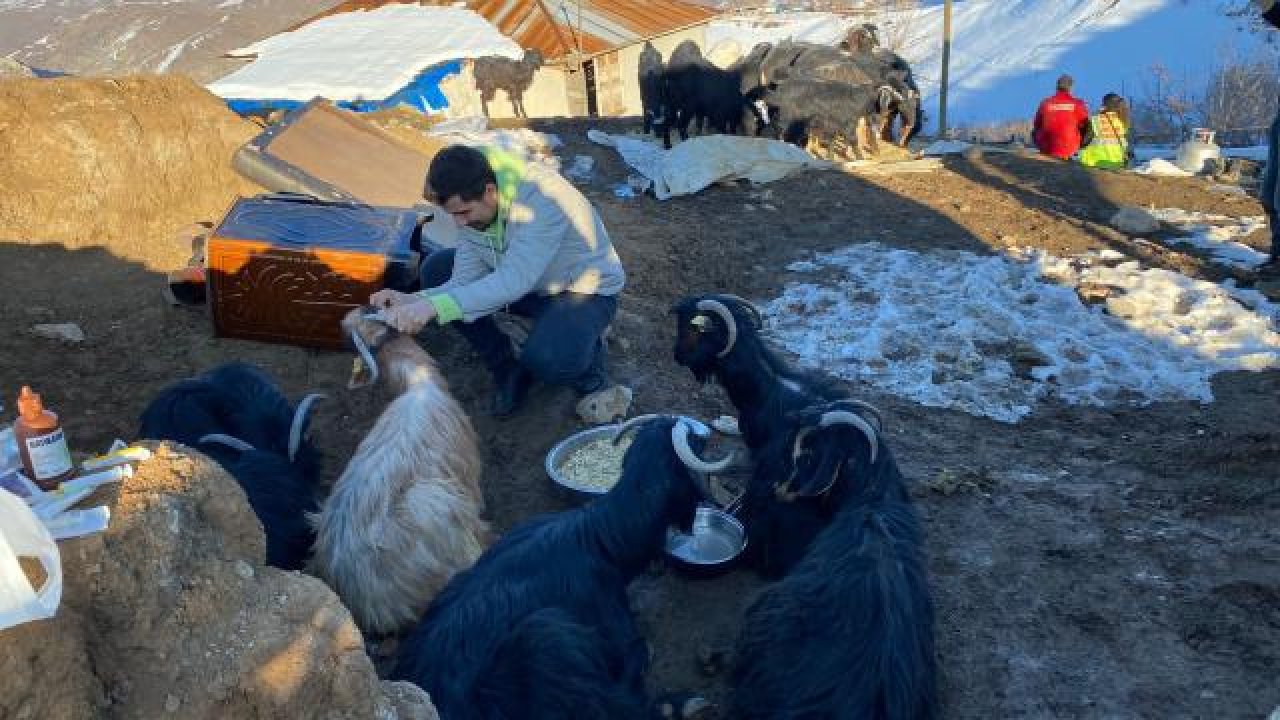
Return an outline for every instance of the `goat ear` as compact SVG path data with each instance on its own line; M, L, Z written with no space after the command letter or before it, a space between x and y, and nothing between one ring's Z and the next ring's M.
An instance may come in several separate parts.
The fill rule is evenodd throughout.
M810 456L814 459L803 467L796 466L785 493L791 499L806 498L819 498L831 494L837 487L845 470L848 453L846 449L827 438L814 435L817 447L812 449Z

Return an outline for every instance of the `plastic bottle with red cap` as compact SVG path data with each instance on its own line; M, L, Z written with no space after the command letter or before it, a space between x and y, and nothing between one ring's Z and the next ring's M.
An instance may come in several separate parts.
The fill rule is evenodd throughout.
M18 397L18 417L13 427L25 474L43 490L53 490L75 474L75 468L57 414L44 407L40 395L32 391L30 387L23 386Z

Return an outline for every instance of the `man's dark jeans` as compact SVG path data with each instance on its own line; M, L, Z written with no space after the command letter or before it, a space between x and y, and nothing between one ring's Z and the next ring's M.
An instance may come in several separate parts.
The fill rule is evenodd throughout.
M509 312L533 319L534 323L517 361L535 378L547 384L570 386L581 396L607 386L606 349L602 334L615 316L617 297L588 294L564 293L555 296L526 295L508 307ZM452 324L478 353L488 369L496 375L504 371L515 359L510 340L498 327L492 315L471 322L457 321ZM451 277L455 250L447 249L432 254L422 262L420 273L421 288L429 288L443 284Z
M1278 112L1270 128L1268 139L1268 156L1259 193L1259 199L1267 214L1271 236L1271 259L1280 259L1280 207L1280 199L1276 195L1280 189L1277 182L1277 175L1280 170L1280 112Z

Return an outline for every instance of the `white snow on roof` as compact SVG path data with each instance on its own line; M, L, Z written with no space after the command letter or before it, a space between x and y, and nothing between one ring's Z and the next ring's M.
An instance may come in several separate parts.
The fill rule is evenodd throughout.
M1280 335L1275 331L1280 308L1253 293L1200 281L1161 269L1145 268L1111 250L1066 260L1028 249L1009 256L983 256L957 251L919 253L866 242L789 266L792 272L813 274L809 282L793 283L764 308L767 331L804 364L849 380L862 381L930 407L949 407L1012 424L1032 412L1038 402L1051 398L1067 403L1109 406L1189 399L1211 401L1210 376L1226 370L1259 370L1280 366ZM1104 306L1083 304L1075 289L1085 283L1113 288Z
M322 18L297 30L277 35L231 53L236 56L257 56L252 63L207 86L212 92L224 98L245 99L265 98L304 101L320 95L334 101L381 100L395 93L432 64L493 54L520 60L524 51L471 9L396 4L367 11L350 12Z

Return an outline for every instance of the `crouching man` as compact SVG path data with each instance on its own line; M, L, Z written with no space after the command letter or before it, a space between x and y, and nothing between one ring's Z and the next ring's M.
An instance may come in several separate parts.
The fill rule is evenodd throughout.
M491 413L501 417L516 411L532 381L572 387L582 399L578 408L584 419L605 420L625 415L631 401L631 390L608 381L604 333L614 317L626 274L597 211L578 190L553 170L523 163L518 157L496 149L454 145L443 150L431 161L423 196L450 214L459 225L458 248L436 252L423 261L420 273L422 291L413 294L386 289L372 295L369 303L382 309L387 322L403 332L416 333L431 322L454 325L477 352L493 375L496 388ZM503 309L533 319L533 325L518 357L509 338L498 327L492 314Z

